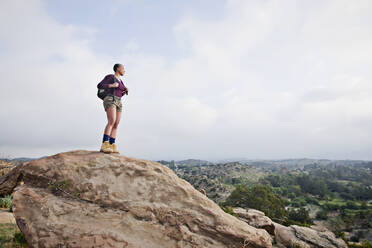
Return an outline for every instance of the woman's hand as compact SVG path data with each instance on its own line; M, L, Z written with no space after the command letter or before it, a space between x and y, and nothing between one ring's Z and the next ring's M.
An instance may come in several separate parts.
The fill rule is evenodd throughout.
M119 87L119 85L116 81L115 83L109 85L110 88L115 88Z

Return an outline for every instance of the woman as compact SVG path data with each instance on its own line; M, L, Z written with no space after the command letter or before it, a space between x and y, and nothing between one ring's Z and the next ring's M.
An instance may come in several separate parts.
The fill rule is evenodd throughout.
M119 77L125 74L124 66L121 64L115 64L113 68L115 74L110 74L106 75L102 81L97 85L97 88L101 88L110 89L107 96L103 100L103 105L107 115L108 122L105 128L101 147L100 152L111 153L120 153L117 149L115 144L116 134L122 111L122 105L121 98L124 94L128 94L128 89L123 83Z

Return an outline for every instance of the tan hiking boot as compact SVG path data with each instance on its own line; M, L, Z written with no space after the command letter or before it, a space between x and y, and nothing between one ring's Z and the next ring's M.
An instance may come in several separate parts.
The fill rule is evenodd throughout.
M118 151L116 146L114 142L112 145L111 143L111 147L113 151L113 153L117 153L120 154L119 151Z
M113 150L109 142L110 141L103 141L101 147L100 152L108 153L112 153L113 151Z

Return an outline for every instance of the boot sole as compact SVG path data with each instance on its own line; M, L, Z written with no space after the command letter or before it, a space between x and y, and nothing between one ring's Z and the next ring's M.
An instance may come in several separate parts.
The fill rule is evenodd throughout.
M114 153L112 151L108 151L100 150L100 152L109 153Z

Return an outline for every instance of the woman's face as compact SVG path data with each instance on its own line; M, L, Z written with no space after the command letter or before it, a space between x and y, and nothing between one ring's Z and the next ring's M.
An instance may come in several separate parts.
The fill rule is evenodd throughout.
M122 77L125 73L125 70L123 65L121 65L117 68L119 69L117 70Z

